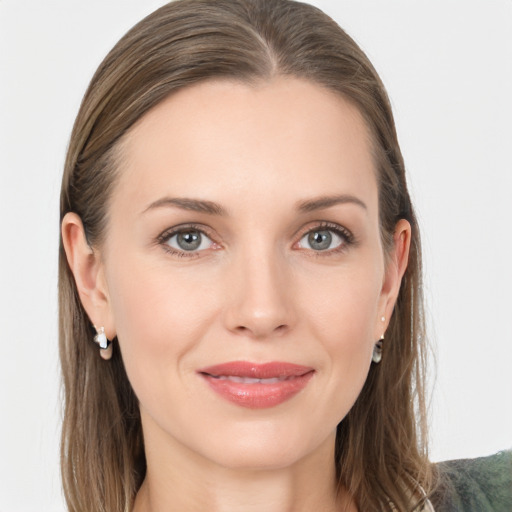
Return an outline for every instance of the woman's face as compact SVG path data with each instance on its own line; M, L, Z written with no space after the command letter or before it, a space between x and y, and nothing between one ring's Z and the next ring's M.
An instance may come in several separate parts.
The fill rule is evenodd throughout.
M142 118L121 144L120 176L110 203L106 242L102 248L102 273L105 290L107 334L117 334L128 377L140 402L146 449L194 454L207 461L229 467L283 467L312 454L333 441L336 427L355 402L369 371L373 347L385 328L381 316L389 317L398 285L397 272L386 270L378 223L378 192L368 133L358 110L333 93L306 81L280 78L256 87L228 81L206 82L177 92Z

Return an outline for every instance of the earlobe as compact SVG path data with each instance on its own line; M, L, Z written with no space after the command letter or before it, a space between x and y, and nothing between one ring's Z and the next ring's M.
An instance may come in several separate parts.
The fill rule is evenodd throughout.
M103 273L102 263L98 253L87 242L82 221L77 214L70 212L64 216L61 227L62 240L68 263L74 277L78 293L83 306L93 325L104 325L110 336L114 338L113 327L111 321L108 293Z

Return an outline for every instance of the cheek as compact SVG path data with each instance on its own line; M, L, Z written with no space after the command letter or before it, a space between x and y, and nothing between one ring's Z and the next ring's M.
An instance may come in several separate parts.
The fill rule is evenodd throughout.
M309 313L309 327L312 331L312 338L318 340L322 343L325 356L323 363L325 379L322 383L328 396L326 404L335 405L332 412L334 423L341 420L348 412L357 398L364 384L370 367L373 348L375 341L374 337L375 321L378 314L379 299L382 284L380 271L374 271L370 265L348 272L341 272L337 275L332 275L325 283L323 290L316 288L316 292L310 295L310 300L307 309ZM378 270L381 266L376 261L373 268Z
M138 395L138 387L143 387L161 373L160 378L166 380L178 375L178 368L185 354L194 350L207 330L214 305L203 300L208 291L199 287L197 282L190 282L190 276L149 265L134 258L131 260L125 259L120 265L116 265L109 277L109 288L112 311L122 355L130 381Z
M308 296L308 308L312 324L317 331L317 337L329 344L329 352L334 354L347 351L356 353L364 349L366 345L373 345L375 321L377 315L382 285L382 274L380 270L381 266L378 261L370 264L339 271L326 276L323 283L317 279L317 286L311 287Z

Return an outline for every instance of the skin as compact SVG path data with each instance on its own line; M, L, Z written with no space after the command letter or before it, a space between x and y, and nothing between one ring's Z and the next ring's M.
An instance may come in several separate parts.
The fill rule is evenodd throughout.
M379 233L377 184L367 128L357 109L339 96L312 83L293 78L278 78L255 86L226 81L209 81L181 90L151 110L130 131L121 143L121 173L110 204L106 241L102 247L90 248L84 240L82 224L75 214L67 214L62 225L63 241L82 301L93 324L104 326L109 340L117 335L128 376L140 403L148 470L135 504L134 511L202 510L271 512L356 509L345 489L336 495L334 448L336 427L353 405L368 375L374 344L385 330L395 302L408 257L410 226L405 220L396 225L393 250L385 258ZM235 360L259 362L285 361L315 368L315 374L303 391L284 403L267 409L250 410L231 403L214 393L197 374L198 368ZM161 236L167 229L192 223L207 234L198 250L178 255L177 237ZM192 211L170 204L153 204L167 197L212 201L223 207L224 215ZM342 231L325 250L307 240L309 232L330 230L331 225ZM296 210L300 202L341 195L346 200L309 211Z

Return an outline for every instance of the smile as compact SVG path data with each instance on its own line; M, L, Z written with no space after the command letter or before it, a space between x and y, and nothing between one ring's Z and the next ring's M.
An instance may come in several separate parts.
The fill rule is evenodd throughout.
M210 377L221 380L228 380L234 382L249 384L261 383L266 384L271 384L282 381L292 379L295 377L280 377L262 379L247 377L225 376L216 376L210 375Z
M255 409L267 408L276 406L290 399L305 388L315 372L313 368L290 363L278 362L259 364L243 361L236 361L201 369L197 372L208 384L211 390L223 398L239 406Z

